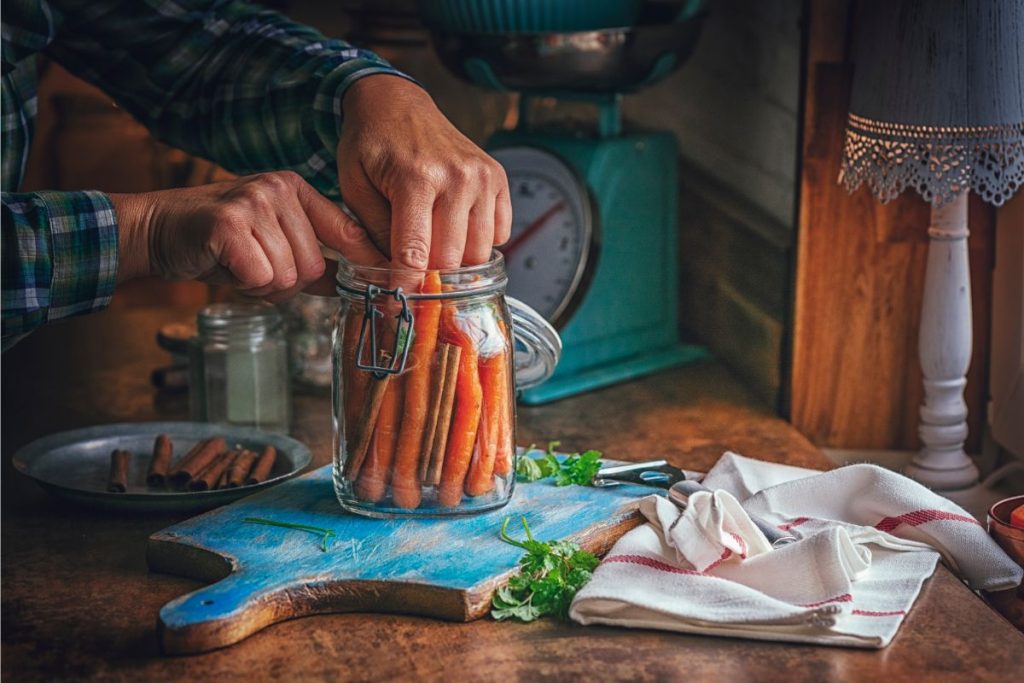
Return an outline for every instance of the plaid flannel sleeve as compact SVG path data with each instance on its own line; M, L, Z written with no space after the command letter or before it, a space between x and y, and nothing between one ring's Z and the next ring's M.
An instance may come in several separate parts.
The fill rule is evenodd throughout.
M107 196L99 192L56 192L4 193L2 197L2 319L2 343L4 351L23 336L45 322L102 309L109 303L116 282L118 237L114 210Z
M373 53L324 36L277 13L236 0L50 0L63 17L50 53L70 70L98 85L166 142L213 161L238 174L291 168L328 196L339 196L335 154L342 121L341 102L348 87L360 78L375 74L403 75Z

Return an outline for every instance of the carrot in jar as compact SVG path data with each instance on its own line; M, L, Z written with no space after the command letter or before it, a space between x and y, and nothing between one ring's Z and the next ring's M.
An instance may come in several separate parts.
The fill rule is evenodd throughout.
M420 302L415 317L415 332L407 363L409 368L405 382L404 408L392 473L392 494L396 506L403 508L417 508L421 501L421 486L419 474L423 436L430 400L431 371L437 343L441 312L441 301L428 299ZM421 292L425 294L437 294L441 292L440 275L436 272L430 272L426 276Z
M443 335L446 341L460 346L462 351L459 363L454 411L438 491L438 503L448 507L455 506L461 501L464 483L473 455L482 409L482 391L478 370L478 354L474 340L458 325L453 307L445 307L443 313L444 322Z
M353 491L359 499L370 502L378 502L384 495L390 481L391 469L397 444L401 419L401 412L404 384L404 376L392 376L382 400L369 455L362 466Z
M471 464L465 487L465 494L472 496L482 495L494 489L495 485L493 477L496 465L496 458L500 447L502 412L507 408L507 402L503 395L506 358L503 352L479 360L479 374L483 402L478 434L477 453Z
M515 407L508 355L503 354L494 369L496 376L494 381L493 396L493 418L497 425L496 448L493 471L495 475L506 476L512 473L515 434L513 425ZM505 341L506 349L511 344L504 321L499 320L498 324Z

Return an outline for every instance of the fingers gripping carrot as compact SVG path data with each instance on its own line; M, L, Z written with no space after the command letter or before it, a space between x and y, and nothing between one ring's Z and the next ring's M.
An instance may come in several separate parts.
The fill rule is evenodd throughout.
M399 434L392 475L392 492L395 505L404 508L417 508L421 500L421 486L419 476L419 467L424 430L429 406L432 363L436 348L441 314L441 302L437 300L422 300L416 310L414 339L409 355L401 430ZM429 272L422 288L423 294L437 294L441 292L440 275L436 272Z

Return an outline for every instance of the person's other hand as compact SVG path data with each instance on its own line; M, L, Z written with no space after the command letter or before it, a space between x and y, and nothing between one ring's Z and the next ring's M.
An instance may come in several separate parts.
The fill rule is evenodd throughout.
M413 83L392 75L373 75L358 80L346 93L343 101L344 117L337 153L340 186L345 203L367 229L372 240L396 267L416 269L449 268L488 261L492 248L508 240L511 227L511 207L506 174L500 165L461 133L440 112L428 94Z
M363 228L293 172L273 172L195 187L139 194L111 195L119 223L119 280L150 274L173 280L198 279L212 283L233 285L245 294L277 301L286 299L324 276L325 265L317 239L357 264L384 266L388 262L374 246Z

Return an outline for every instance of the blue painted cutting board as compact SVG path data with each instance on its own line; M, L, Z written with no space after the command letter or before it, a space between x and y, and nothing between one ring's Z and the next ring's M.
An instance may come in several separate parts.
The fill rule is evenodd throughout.
M477 515L444 519L371 519L343 512L334 495L329 465L306 475L151 535L146 556L151 570L215 582L164 605L159 614L160 639L166 653L195 653L233 644L267 626L286 619L327 612L366 611L417 614L464 622L487 615L492 594L512 574L523 551L501 541L498 533L504 517L525 515L538 540L572 539L588 550L602 554L625 532L640 523L635 503L652 490L632 485L607 488L557 487L548 481L517 485L512 502L503 509ZM247 516L327 528L336 532L327 552L321 552L319 537L306 532L242 522ZM522 536L521 524L509 524L514 536Z

